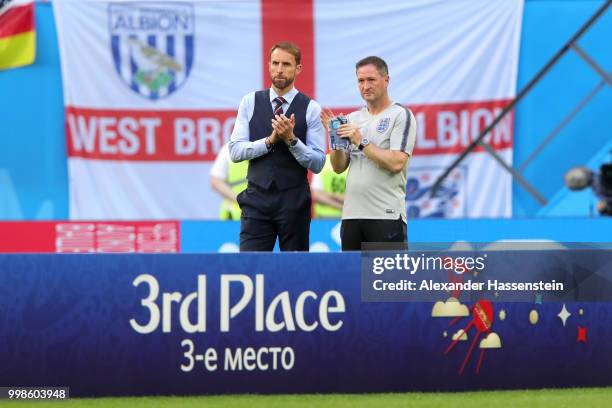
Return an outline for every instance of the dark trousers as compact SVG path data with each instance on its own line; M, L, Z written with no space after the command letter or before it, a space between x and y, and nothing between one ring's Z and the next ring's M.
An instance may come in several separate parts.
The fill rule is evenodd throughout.
M272 251L278 236L280 251L309 251L309 235L311 216L311 195L308 183L284 190L279 190L274 187L266 190L249 183L248 188L238 195L237 199L242 211L240 237L240 251Z
M363 249L373 250L377 248L381 250L400 250L407 249L407 225L400 217L396 220L362 219L350 219L342 220L340 235L341 235L341 245L343 251L362 251L362 243L374 244L381 243L382 245L378 246L370 245Z

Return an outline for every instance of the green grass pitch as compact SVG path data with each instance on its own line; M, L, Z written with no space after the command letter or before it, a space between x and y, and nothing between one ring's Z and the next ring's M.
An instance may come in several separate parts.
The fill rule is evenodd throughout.
M336 408L381 407L387 408L412 407L451 407L455 408L500 407L549 407L553 408L612 407L612 388L580 388L576 389L556 389L509 391L492 391L452 393L345 394L317 395L310 394L300 395L243 395L188 397L96 398L81 399L77 398L64 401L5 401L8 407L82 407L87 408L91 407L170 408L174 407L189 408L195 407L218 408L289 408L332 407Z

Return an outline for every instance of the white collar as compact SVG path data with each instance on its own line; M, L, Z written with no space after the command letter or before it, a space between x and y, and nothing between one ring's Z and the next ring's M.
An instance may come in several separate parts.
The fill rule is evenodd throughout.
M298 93L299 92L294 86L293 88L282 96L286 101L286 103L291 104L293 100ZM272 87L270 89L270 102L272 102L278 96Z

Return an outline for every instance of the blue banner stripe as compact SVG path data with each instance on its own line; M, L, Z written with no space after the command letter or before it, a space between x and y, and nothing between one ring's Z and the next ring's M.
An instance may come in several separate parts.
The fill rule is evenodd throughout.
M147 44L153 48L156 48L157 40L156 42L157 38L156 35L148 35L147 38ZM159 96L157 91L151 91L149 98L153 100L155 100L159 98Z
M131 89L138 93L139 93L139 86L137 82L135 80L135 74L136 74L138 70L138 66L135 62L130 49L130 55L129 59L130 61L131 83ZM133 35L129 37L131 41L131 39L138 40L137 36Z
M186 57L186 61L185 76L188 76L192 66L194 57L194 39L193 35L190 35L185 37Z
M121 75L121 57L119 49L119 40L120 42L119 36L115 35L114 34L111 38L111 46L114 64L116 70L119 75L120 77Z
M167 38L166 51L169 57L174 58L175 54L175 36L173 35L168 35ZM168 94L169 94L173 93L176 89L176 73L173 71L169 71L170 74L172 78L171 84L170 82L169 86L169 90Z

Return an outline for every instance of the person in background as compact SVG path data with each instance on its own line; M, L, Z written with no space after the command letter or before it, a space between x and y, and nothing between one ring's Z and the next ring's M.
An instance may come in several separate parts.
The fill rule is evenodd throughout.
M344 195L346 187L346 171L338 174L334 171L328 156L327 154L325 165L321 173L312 175L311 186L315 203L313 215L315 219L337 219L341 218L342 212L342 208L344 201Z
M235 163L230 160L229 149L228 144L225 144L219 152L210 171L210 182L211 188L221 195L224 200L221 205L220 216L220 220L240 220L241 211L236 199L237 195L247 188L247 177L248 162L246 161Z

